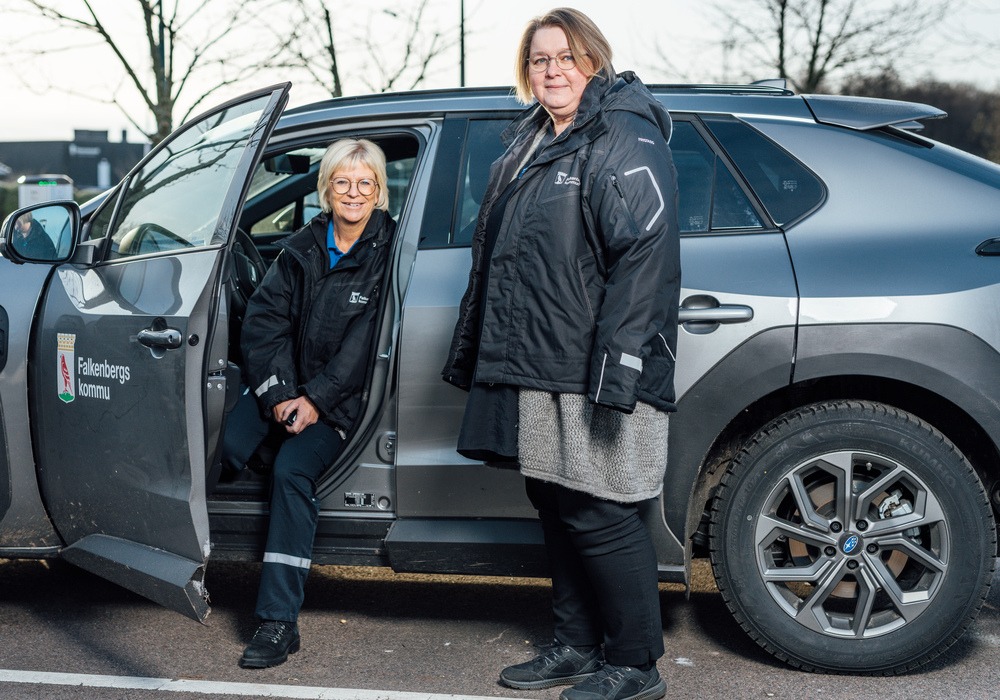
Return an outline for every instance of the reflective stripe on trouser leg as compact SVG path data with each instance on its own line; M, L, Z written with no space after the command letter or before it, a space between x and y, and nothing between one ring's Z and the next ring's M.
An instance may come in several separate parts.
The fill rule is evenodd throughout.
M268 534L261 574L256 613L260 619L273 619L295 622L303 601L305 581L308 575L320 503L315 499L315 480L335 458L343 441L334 429L320 422L311 426L298 435L288 438L281 446L274 465Z

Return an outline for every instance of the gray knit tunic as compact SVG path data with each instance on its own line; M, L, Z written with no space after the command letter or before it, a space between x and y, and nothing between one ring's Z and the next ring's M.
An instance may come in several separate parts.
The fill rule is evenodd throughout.
M518 393L518 452L521 473L526 476L554 483L604 499L626 504L652 498L662 491L667 458L668 414L639 401L633 414L628 414L590 403L586 396L578 394L563 394L521 388Z

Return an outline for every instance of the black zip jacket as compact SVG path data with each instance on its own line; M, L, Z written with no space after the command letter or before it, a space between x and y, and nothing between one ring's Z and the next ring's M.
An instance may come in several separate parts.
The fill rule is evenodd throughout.
M359 416L362 392L371 358L381 290L385 279L395 222L383 211L375 209L361 237L331 270L326 242L329 214L323 213L280 243L282 250L249 301L241 335L241 346L245 360L245 379L269 418L276 404L305 394L318 409L321 419L339 429L350 430Z
M494 163L473 239L472 266L443 378L466 389L472 381L507 384L556 392L585 394L593 402L631 413L638 399L666 411L675 410L673 385L680 278L676 175L668 145L671 132L670 116L633 73L624 73L611 82L595 76L586 87L574 123L517 171L540 128L547 128L551 119L540 105L527 109L503 134L508 151ZM516 178L490 258L484 259L485 226L492 206L512 178Z

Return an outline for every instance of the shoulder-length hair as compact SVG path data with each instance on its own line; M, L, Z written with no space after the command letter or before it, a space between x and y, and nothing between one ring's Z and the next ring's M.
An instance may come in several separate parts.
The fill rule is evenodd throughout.
M589 78L599 74L608 79L613 77L612 52L609 42L598 27L588 16L576 9L563 7L554 9L529 21L523 33L517 50L515 72L515 95L522 104L530 104L534 98L530 84L529 69L530 48L535 32L544 27L557 27L563 30L568 40L568 46L576 61L576 66Z
M317 185L318 198L323 211L328 213L333 209L329 198L330 180L335 171L361 166L369 168L374 174L378 185L377 191L378 197L374 207L387 211L389 206L386 158L381 148L371 141L364 139L346 138L334 142L326 149L320 164Z

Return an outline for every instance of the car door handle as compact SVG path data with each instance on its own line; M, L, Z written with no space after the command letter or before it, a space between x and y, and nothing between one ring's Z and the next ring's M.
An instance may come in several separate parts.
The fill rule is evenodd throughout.
M143 345L152 349L176 349L182 346L182 337L180 331L171 328L167 328L162 330L144 329L137 334L137 340Z
M754 315L752 307L741 305L721 305L716 307L706 308L680 308L678 318L679 323L703 322L708 323L739 323L751 321Z
M753 308L745 305L722 305L715 297L708 295L693 295L684 299L679 309L678 318L679 322L687 332L695 335L708 334L713 332L719 328L720 324L743 323L752 320L754 315Z
M976 254L980 256L1000 256L1000 238L991 238L993 239L988 239L979 244L975 250Z

